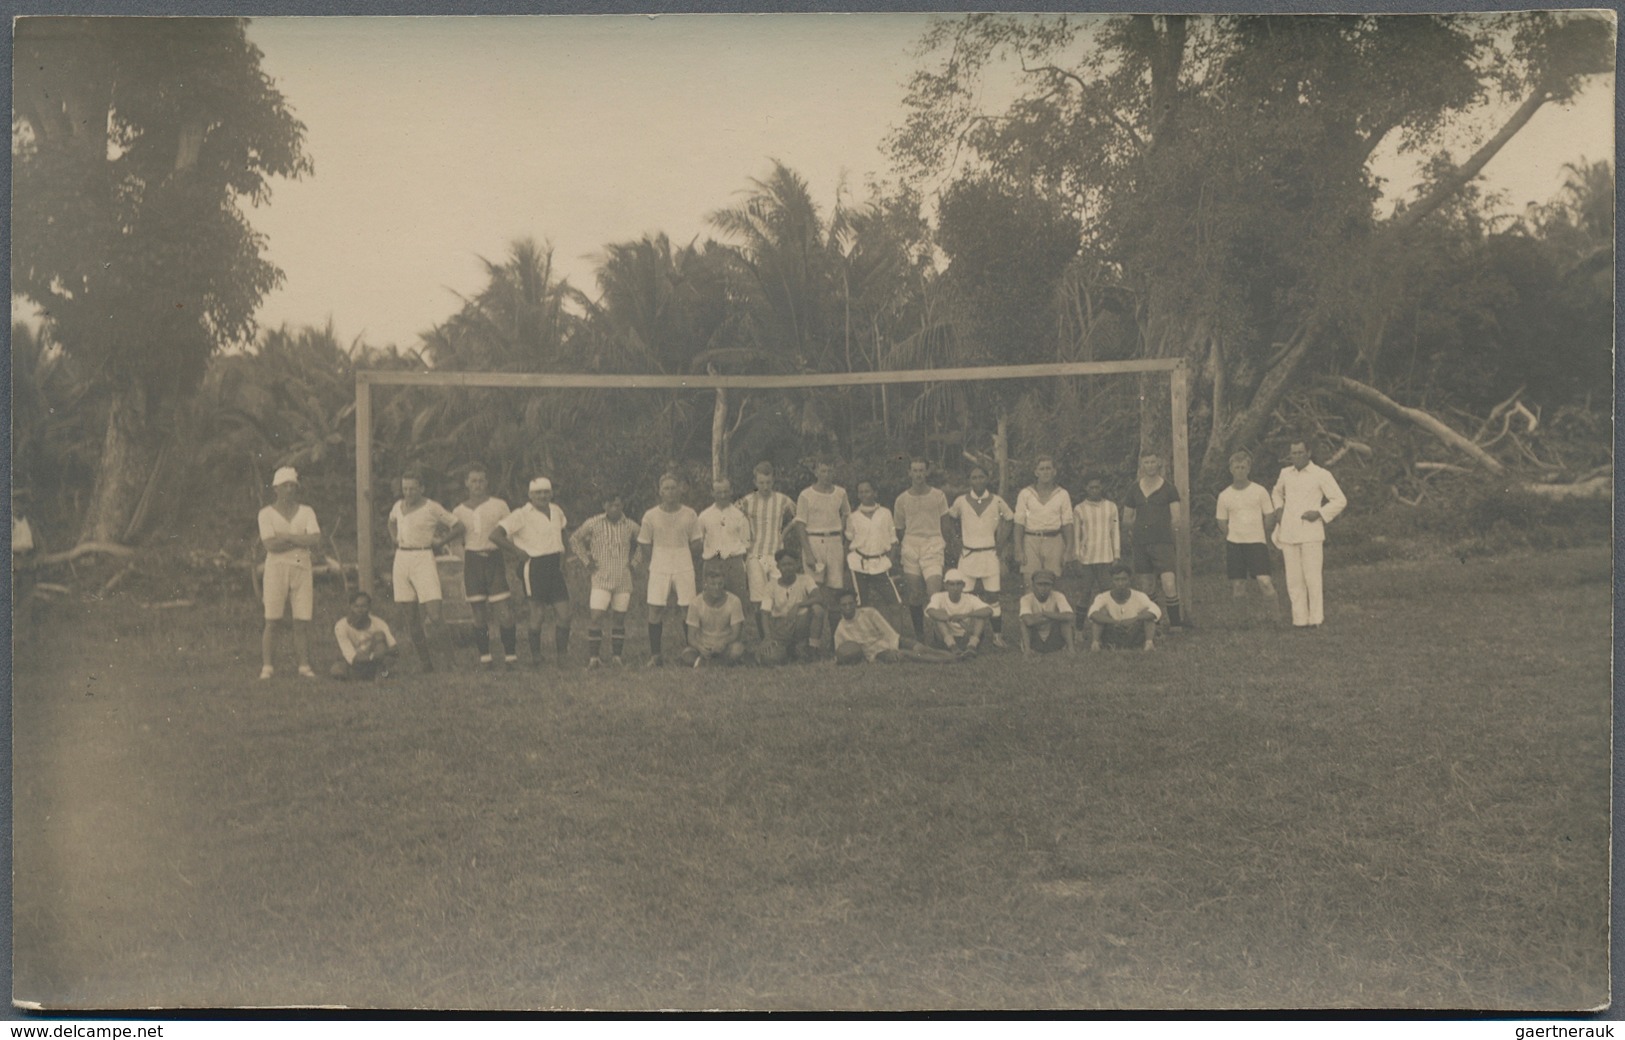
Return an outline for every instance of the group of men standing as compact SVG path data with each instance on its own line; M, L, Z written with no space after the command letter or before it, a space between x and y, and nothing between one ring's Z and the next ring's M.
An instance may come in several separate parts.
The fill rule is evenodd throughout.
M737 499L729 479L712 482L712 502L699 512L683 503L683 483L672 473L659 479L658 502L634 522L618 494L572 533L547 476L530 480L525 504L515 510L490 493L488 473L476 465L465 476L466 499L450 511L425 496L420 476L406 474L387 523L395 551L392 583L423 670L432 671L442 618L437 554L452 540L464 542L464 582L481 666L495 667L494 629L504 665L518 663L518 622L505 557L517 557L531 663L543 664L542 631L551 622L556 661L567 659L572 613L563 560L572 555L589 577L588 667L622 666L635 572L644 573L649 666L742 662L749 646L760 664L796 659L955 661L975 655L983 646L1006 647L1001 584L1007 560L1023 575L1017 643L1024 652L1075 651L1086 633L1091 647L1152 649L1159 623L1187 629L1175 572L1175 530L1184 523L1178 491L1163 478L1161 457L1147 453L1121 509L1105 496L1103 479L1089 476L1077 503L1057 482L1055 461L1040 455L1013 508L988 487L988 470L973 466L966 490L952 500L930 481L927 461L910 461L907 486L889 508L879 502L874 480L857 481L855 506L825 460L814 465L815 480L793 500L777 488L771 463L755 466L753 491ZM1232 459L1233 484L1220 495L1216 519L1227 540L1227 570L1239 597L1254 579L1274 603L1266 539L1283 549L1294 625L1317 626L1323 618L1320 570L1324 527L1346 504L1331 474L1309 462L1308 446L1296 442L1272 494L1248 480L1251 459L1242 452ZM359 593L334 630L344 656L334 675L368 674L386 668L395 651L393 634ZM314 540L314 516L300 514L279 470L279 502L260 518L268 550L265 676L269 676L273 617L270 558ZM299 619L309 602L294 596L301 674L310 674ZM1085 612L1079 614L1058 586L1065 575ZM302 532L297 546L284 527Z

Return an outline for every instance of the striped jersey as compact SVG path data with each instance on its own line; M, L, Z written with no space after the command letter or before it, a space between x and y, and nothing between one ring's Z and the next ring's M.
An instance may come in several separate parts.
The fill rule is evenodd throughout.
M594 575L628 576L633 541L639 530L638 524L625 515L617 522L610 521L605 513L600 513L587 520L570 538L570 547L576 555L591 562Z
M749 552L751 556L771 559L784 545L783 532L795 520L795 507L789 497L783 493L775 490L765 497L759 492L753 492L737 500L735 504L744 512L750 524L752 539Z
M1074 509L1076 558L1081 564L1113 564L1121 555L1120 515L1116 503L1104 498L1094 502L1086 498L1078 502Z

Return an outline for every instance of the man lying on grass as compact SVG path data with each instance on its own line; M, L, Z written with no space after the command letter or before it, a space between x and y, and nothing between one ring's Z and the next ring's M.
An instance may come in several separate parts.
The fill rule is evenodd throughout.
M978 597L965 592L966 582L964 575L957 569L950 569L944 576L944 590L933 595L926 608L925 617L934 624L939 639L947 650L975 654L992 616L992 607Z
M1111 570L1112 590L1100 594L1091 606L1089 617L1092 632L1091 651L1101 650L1103 645L1115 649L1133 649L1138 647L1146 651L1153 651L1155 629L1162 612L1146 594L1132 587L1132 571L1127 565L1117 564Z
M396 641L386 621L370 615L371 596L359 591L350 596L348 613L336 623L334 632L343 659L334 663L330 672L332 678L340 680L386 678L398 651Z
M1040 570L1031 575L1032 591L1023 595L1020 601L1021 649L1024 654L1048 653L1064 650L1075 653L1074 630L1074 611L1064 595L1055 590L1056 575L1050 571Z
M909 637L900 636L875 607L859 607L855 593L851 590L844 590L839 594L838 607L841 617L834 634L836 663L840 665L860 664L864 661L886 663L913 661L928 663L951 664L962 659L960 655L929 647Z
M680 660L697 669L705 664L736 664L743 660L745 652L743 640L744 614L740 598L726 588L728 577L724 569L713 561L706 565L703 578L703 592L689 605L686 622L689 632L689 643L680 653Z

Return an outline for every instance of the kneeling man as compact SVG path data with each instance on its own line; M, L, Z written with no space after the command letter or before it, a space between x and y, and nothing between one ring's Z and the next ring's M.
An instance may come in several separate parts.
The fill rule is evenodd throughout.
M1133 649L1138 647L1146 651L1153 651L1155 629L1162 612L1146 594L1132 587L1132 571L1127 565L1119 564L1111 568L1112 589L1096 597L1089 614L1092 630L1091 651L1099 651L1103 645L1116 649Z
M736 664L744 659L745 649L742 637L744 624L743 606L739 597L726 589L727 573L722 567L708 564L704 572L702 593L689 606L686 620L689 631L688 645L681 651L680 659L696 669L704 664Z
M388 625L382 619L370 615L371 596L359 590L350 597L348 613L335 624L334 633L343 658L333 665L329 675L340 680L385 678L398 650L396 641Z

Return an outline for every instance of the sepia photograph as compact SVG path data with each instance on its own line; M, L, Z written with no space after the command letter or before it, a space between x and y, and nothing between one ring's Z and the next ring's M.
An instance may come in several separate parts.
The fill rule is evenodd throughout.
M518 1011L1595 1013L1610 1007L1616 12L1570 9L1421 14L959 13L169 17L30 15L13 19L11 260L12 1004L19 1013L284 1008Z

